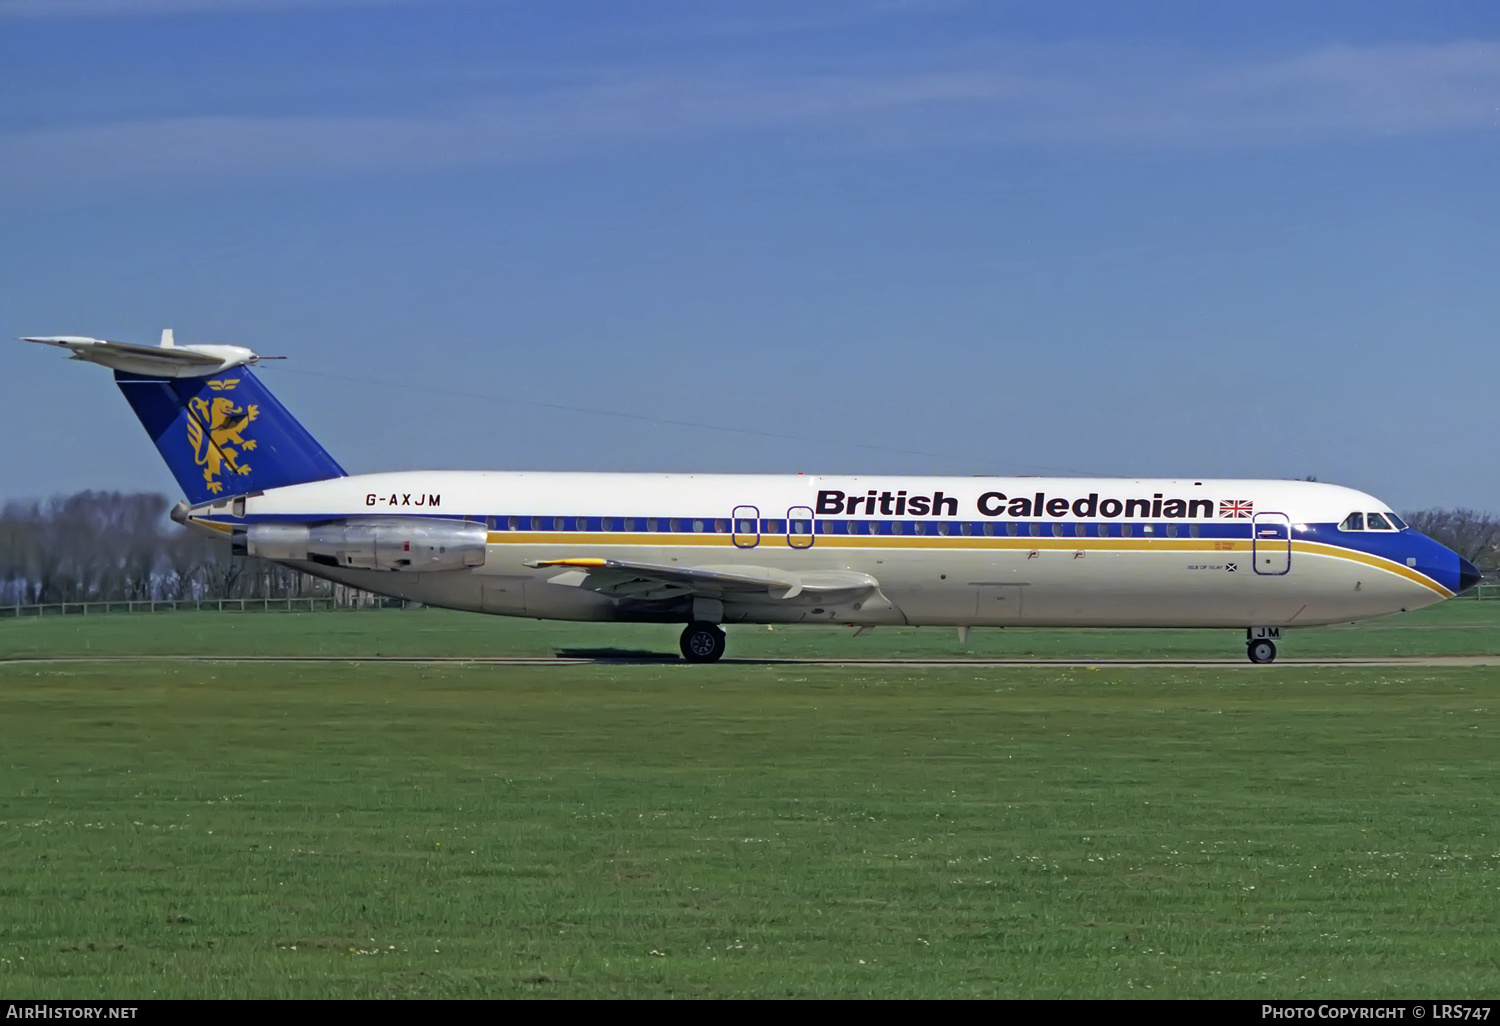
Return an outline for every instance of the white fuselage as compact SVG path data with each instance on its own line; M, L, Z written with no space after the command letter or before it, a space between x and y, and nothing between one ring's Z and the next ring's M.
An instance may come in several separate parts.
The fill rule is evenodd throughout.
M291 560L300 569L361 588L444 607L537 618L679 622L705 618L724 623L1226 627L1319 625L1384 615L1441 601L1457 591L1454 554L1413 531L1347 532L1338 527L1353 512L1389 514L1388 506L1359 491L1325 484L1283 481L704 475L413 471L354 476L285 487L194 507L190 522L226 534L257 523L311 523L401 516L484 522L483 565L431 572L363 570ZM588 569L610 561L702 572L705 582L689 587L668 580ZM781 584L761 590L714 586L712 574L765 575ZM869 578L869 585L826 585Z

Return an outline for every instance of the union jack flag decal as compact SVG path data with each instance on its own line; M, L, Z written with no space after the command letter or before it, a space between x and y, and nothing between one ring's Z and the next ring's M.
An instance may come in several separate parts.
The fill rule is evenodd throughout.
M1219 518L1250 519L1253 513L1253 501L1247 500L1221 500L1219 504Z

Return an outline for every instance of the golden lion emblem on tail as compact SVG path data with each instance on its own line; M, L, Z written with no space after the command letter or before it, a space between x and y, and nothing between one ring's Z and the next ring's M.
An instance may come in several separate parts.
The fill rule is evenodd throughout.
M259 407L253 403L243 408L235 405L232 399L217 396L210 399L194 398L189 401L187 427L189 443L194 447L196 464L204 468L203 474L208 490L216 494L222 491L223 485L218 479L227 470L231 473L247 476L251 471L250 465L240 462L241 454L256 448L255 440L242 437L242 432L259 417Z

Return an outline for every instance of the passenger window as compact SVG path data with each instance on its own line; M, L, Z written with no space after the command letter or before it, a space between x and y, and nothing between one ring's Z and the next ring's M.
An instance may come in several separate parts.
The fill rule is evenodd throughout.
M1017 524L1014 522L1007 522L1005 526L1007 535L1013 536L1017 534Z
M704 529L704 522L701 520L693 520L693 529L694 533L702 533Z
M1125 523L1121 525L1121 537L1131 537L1133 533L1133 525L1129 523Z
M960 533L963 535L969 535L971 532L971 524L968 522L962 522L960 525Z
M1362 513L1355 512L1348 515L1339 528L1345 531L1360 531L1364 530L1364 518Z
M926 530L926 526L925 522L919 521L914 524L913 530L915 534L919 535L924 534Z
M1191 537L1196 538L1200 537L1200 526L1196 524L1191 524L1189 527L1189 533Z
M1387 522L1381 514L1375 512L1371 512L1366 515L1366 520L1367 530L1393 530Z
M994 533L994 524L991 522L985 522L983 525L983 533L987 536L992 536Z
M657 520L654 518L647 518L647 530L653 532L657 531Z
M1178 532L1177 531L1177 524L1167 524L1166 531L1168 537L1176 537Z

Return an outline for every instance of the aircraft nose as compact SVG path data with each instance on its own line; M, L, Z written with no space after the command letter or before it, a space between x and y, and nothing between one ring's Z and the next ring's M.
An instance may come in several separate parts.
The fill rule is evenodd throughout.
M1458 592L1463 592L1478 584L1483 574L1474 564L1460 556L1458 560L1459 564L1459 585Z

